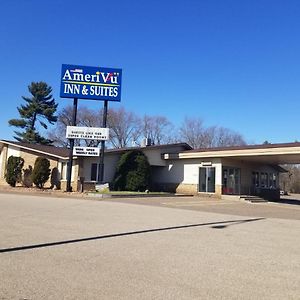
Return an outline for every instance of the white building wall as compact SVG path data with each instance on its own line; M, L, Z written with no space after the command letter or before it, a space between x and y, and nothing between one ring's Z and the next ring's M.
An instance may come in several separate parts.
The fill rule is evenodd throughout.
M20 157L20 149L16 147L12 146L9 145L8 148L7 155L7 159L11 156L13 156Z
M83 164L83 175L85 182L87 182L91 181L91 165L94 163L99 163L99 157L95 158L96 157L84 157Z
M215 165L216 171L216 176L215 181L216 179L215 183L216 185L220 185L221 187L222 183L222 165L221 160L218 159L213 165L214 167Z
M120 155L116 154L112 154L108 153L110 154L105 154L104 159L104 181L106 182L110 182L112 181L114 177L117 164L119 160ZM100 162L100 157L85 157L83 161L83 175L85 178L85 182L87 182L91 181L91 167L93 163L95 163L99 164Z
M150 165L153 166L166 166L167 164L166 159L165 161L162 157L162 154L169 153L177 153L185 150L186 149L182 146L175 146L167 147L168 146L161 148L148 148L146 147L141 149L143 152L147 157Z
M140 149L147 156L149 163L152 167L154 166L153 170L154 174L159 174L159 176L171 176L175 180L179 177L183 177L183 173L180 169L181 167L176 164L176 168L172 169L172 164L167 166L167 162L162 158L162 154L165 153L183 150L185 149L181 146L176 147L172 146L173 147L166 147L157 149L149 147L149 148L145 147ZM113 153L105 153L104 160L104 182L112 182L115 174L117 164L122 153L111 152ZM83 176L85 177L85 181L87 182L91 181L91 167L93 163L99 164L101 158L97 157L84 157L83 162ZM167 168L162 175L161 172L164 168ZM170 183L169 179L165 179Z
M221 185L222 181L222 167L221 163L219 159L213 159L211 160L200 160L202 161L196 160L187 160L183 161L184 163L184 178L183 183L186 184L198 184L199 182L199 168L202 167L214 167L215 169L215 174L216 178L215 179L215 184Z
M181 161L178 160L174 161L167 161L166 166L164 167L156 167L152 168L152 178L154 182L163 183L173 183L182 182L184 178L184 174L183 171L184 165Z
M174 183L191 184L198 185L199 181L199 168L204 166L211 167L215 167L216 173L216 180L215 184L222 185L222 167L220 159L207 160L191 159L182 159L180 160L171 160L166 161L167 166L164 168L155 168L153 172L155 182L166 183Z
M183 172L184 176L182 183L187 184L198 184L199 178L199 169L200 165L199 163L195 161L196 162L184 162Z
M153 166L166 166L166 165L165 161L161 158L161 153L162 153L160 149L148 149L144 148L143 151L146 156L147 156L149 164Z
M120 156L118 155L106 155L106 157L104 157L104 181L107 182L111 182L113 181L116 169Z
M215 180L215 184L222 187L222 166L225 167L241 168L241 184L245 189L249 189L251 185L252 181L252 171L272 173L279 173L270 166L253 162L244 162L240 160L214 158L209 160L192 159L166 160L166 167L159 167L153 169L153 177L155 182L164 183L174 183L191 184L198 185L199 179L199 168L204 166L211 167L215 167L216 176Z
M59 162L58 165L59 174L62 181L66 181L67 179L67 162ZM73 181L77 180L77 177L75 175L76 171L75 167L76 161L73 160L72 169L71 177L71 181Z

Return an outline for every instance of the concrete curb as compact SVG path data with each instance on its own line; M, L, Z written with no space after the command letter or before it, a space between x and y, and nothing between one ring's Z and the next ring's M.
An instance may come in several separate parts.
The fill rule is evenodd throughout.
M175 194L110 194L92 193L88 193L84 196L96 198L140 198L159 197L193 197L193 195Z

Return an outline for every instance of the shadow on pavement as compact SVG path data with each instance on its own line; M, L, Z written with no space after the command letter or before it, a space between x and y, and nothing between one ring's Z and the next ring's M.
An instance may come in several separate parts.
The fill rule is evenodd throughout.
M263 218L258 218L254 219L242 220L237 220L233 222L235 223L231 223L227 225L224 224L227 222L222 222L222 224L220 224L220 225L216 223L218 225L211 226L211 228L216 229L224 229L228 227L229 226L241 224L243 223L255 221L265 219Z
M230 221L214 222L195 224L183 225L170 227L156 228L152 229L148 229L137 231L127 232L112 234L97 236L84 238L68 240L53 242L38 244L29 245L7 248L0 249L0 253L20 251L28 250L37 248L41 248L61 245L75 243L104 239L111 238L126 236L156 232L163 231L167 231L180 229L196 227L205 226L210 226L215 229L224 229L229 226L236 225L249 222L258 221L266 218L256 218L252 219L234 220Z
M269 202L280 203L287 204L296 205L300 205L300 200L298 199L286 198L282 198L279 200L269 200Z

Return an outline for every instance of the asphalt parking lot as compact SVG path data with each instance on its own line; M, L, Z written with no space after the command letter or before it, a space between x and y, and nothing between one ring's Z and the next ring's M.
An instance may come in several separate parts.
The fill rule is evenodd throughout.
M291 219L300 220L300 195L292 195L290 196L285 196L278 202L256 203L252 203L242 200L223 200L212 197L169 197L157 197L149 198L145 197L141 198L117 198L105 199L109 201L127 203L158 206L199 211L244 216L248 216L270 218Z
M247 204L237 201L227 202L189 197L171 198L115 199L103 201L23 195L7 194L0 194L0 277L0 299L300 299L300 239L299 206L295 205L273 203L261 204Z

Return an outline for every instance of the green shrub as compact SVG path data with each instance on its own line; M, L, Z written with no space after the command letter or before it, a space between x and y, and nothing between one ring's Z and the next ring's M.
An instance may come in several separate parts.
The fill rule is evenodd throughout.
M113 183L113 189L121 191L127 190L128 191L144 191L149 188L150 182L150 166L147 158L142 151L132 150L122 155L118 163L115 176Z
M27 169L23 169L23 175L22 182L23 186L27 187L29 187L27 188L32 187L33 183L32 179L32 175L33 169L31 165L29 165Z
M35 162L34 167L32 174L32 178L33 182L38 188L42 188L49 178L51 170L50 169L50 163L48 159L47 158L39 157L38 157Z
M5 177L6 181L10 186L15 187L17 182L20 182L21 180L22 174L22 170L24 163L24 159L20 157L12 156L11 155L8 159L7 164Z
M51 172L50 180L51 184L51 188L60 189L60 183L59 176L59 172L57 167L54 167Z

